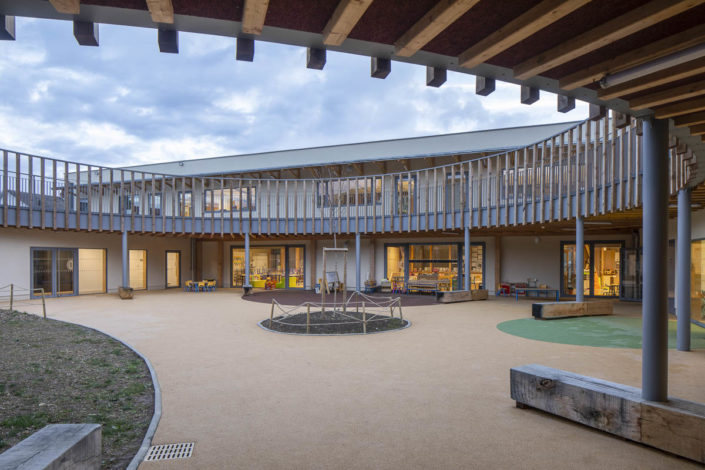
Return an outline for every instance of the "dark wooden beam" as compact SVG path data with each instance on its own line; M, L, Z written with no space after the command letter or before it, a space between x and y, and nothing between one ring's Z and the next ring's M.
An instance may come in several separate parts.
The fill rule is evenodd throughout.
M562 42L558 45L531 58L518 65L514 69L514 77L521 80L528 79L614 42L688 10L704 2L700 0L654 0L649 3L634 9L623 15L606 22L574 38Z
M567 113L575 108L575 97L559 94L557 97L557 111L563 113Z
M390 59L386 58L376 57L371 57L371 77L381 79L383 79L387 77L391 71L391 63Z
M79 45L86 46L99 46L99 25L93 22L81 21L73 21L73 27L74 35Z
M683 100L693 97L705 95L705 80L691 83L650 94L629 100L631 109L639 110L653 107L676 101Z
M654 42L609 59L600 63L584 67L570 75L561 78L559 82L562 89L571 90L600 80L604 75L611 74L681 51L705 42L705 25L700 25Z
M249 38L237 38L236 45L236 60L253 62L254 57L254 40Z
M326 61L326 50L322 49L309 47L307 50L307 62L306 67L310 69L321 70L324 68Z
M51 4L57 12L67 14L80 14L80 0L49 0Z
M395 54L402 57L408 57L412 56L459 18L473 7L480 0L441 0L395 42Z
M173 24L174 22L174 9L171 0L146 0L147 5L151 15L152 21L156 23Z
M165 53L178 53L178 31L174 30L158 29L158 41L160 52Z
M439 87L446 82L447 78L447 72L445 68L429 66L426 66L426 82L427 86L435 87Z
M476 78L476 94L483 96L487 96L495 91L495 79L481 76L477 75Z
M691 126L689 129L691 135L705 135L705 124L698 124L700 125Z
M705 111L697 112L680 116L673 118L674 125L677 127L689 126L697 124L701 124L705 123Z
M705 73L705 57L689 62L685 63L635 79L625 83L617 85L604 89L598 91L598 97L603 100L607 100L621 97L669 83L695 76Z
M631 118L629 115L623 113L617 112L615 112L615 124L618 129L621 129L630 124Z
M371 4L373 0L341 0L336 9L323 30L323 43L327 45L333 45L337 46L343 43L365 12Z
M459 64L464 67L471 68L481 64L533 35L540 30L587 4L590 0L545 0L540 3L486 37L462 53L458 58Z
M262 31L264 24L269 2L269 0L245 0L242 22L242 31L247 34L259 35Z
M15 16L4 15L0 14L0 40L15 40L16 35L15 20Z
M606 116L607 111L605 106L596 105L591 103L589 106L589 114L588 116L589 120L595 121L601 119Z
M521 85L520 100L523 105L524 104L530 105L534 103L539 100L540 96L539 89L534 87L532 87L525 85Z
M656 118L667 118L676 116L705 110L705 97L693 99L656 107L653 109Z

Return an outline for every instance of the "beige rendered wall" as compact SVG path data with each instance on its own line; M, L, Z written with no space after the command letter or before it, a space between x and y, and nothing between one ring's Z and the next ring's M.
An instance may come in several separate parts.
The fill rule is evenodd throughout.
M13 283L26 288L31 288L31 257L30 252L32 247L97 248L107 250L107 287L109 292L115 292L121 283L122 276L121 259L121 237L120 233L77 232L4 228L0 228L0 266L0 286ZM181 250L181 280L188 279L190 268L190 240L182 238L156 237L141 235L128 235L128 245L130 249L147 249L147 283L149 289L161 289L165 287L165 262L166 250Z

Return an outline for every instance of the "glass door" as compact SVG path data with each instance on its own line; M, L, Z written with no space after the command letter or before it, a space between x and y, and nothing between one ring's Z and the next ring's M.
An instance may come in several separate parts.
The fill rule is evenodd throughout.
M287 247L288 256L287 261L287 288L304 288L304 247Z
M583 257L584 262L582 271L576 265L576 252L574 244L564 244L562 254L563 259L562 268L562 295L575 296L577 292L578 285L576 282L576 271L582 272L582 281L583 295L591 295L590 286L591 244L585 244Z
M166 251L166 264L165 268L166 274L166 287L169 288L180 287L180 251Z
M621 278L621 245L617 244L595 244L593 252L594 256L593 289L593 296L615 297L619 295L619 290Z
M40 296L39 292L33 291L40 288L44 290L45 295L58 296L75 295L77 283L76 274L76 267L77 249L67 248L32 248L32 296Z
M624 251L623 275L621 282L621 290L620 297L626 300L641 300L642 296L641 287L641 269L638 249L628 249Z
M146 250L129 250L129 279L130 287L136 290L143 290L147 288L147 254Z
M575 244L562 243L561 262L562 275L561 284L561 294L568 296L575 296L580 283L576 283L576 273L582 273L582 288L585 296L609 297L620 297L620 288L622 284L622 242L594 242L590 241L584 245L584 264L582 270L575 265Z

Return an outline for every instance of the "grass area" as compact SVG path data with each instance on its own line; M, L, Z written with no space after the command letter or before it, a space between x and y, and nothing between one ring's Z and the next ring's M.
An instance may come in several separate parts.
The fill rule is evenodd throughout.
M48 424L55 423L102 423L103 469L124 469L139 448L152 418L154 392L149 370L139 356L119 342L87 328L17 312L0 311L0 440L0 453Z
M535 340L565 344L601 347L628 348L641 348L642 321L641 317L605 316L598 317L586 317L549 320L536 320L532 318L526 318L502 322L496 326L500 330L513 335ZM696 349L705 349L705 329L696 325L691 325L691 348ZM676 320L669 320L668 325L669 348L676 348Z

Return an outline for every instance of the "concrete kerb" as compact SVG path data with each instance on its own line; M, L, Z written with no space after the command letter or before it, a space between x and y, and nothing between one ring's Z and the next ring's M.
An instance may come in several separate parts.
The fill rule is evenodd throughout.
M125 470L136 470L145 457L150 447L162 414L162 407L161 390L156 372L148 358L143 355L135 348L126 342L114 336L99 329L68 321L51 318L53 320L75 325L95 331L108 337L122 344L131 350L141 358L147 366L150 373L154 389L154 413L151 421L141 445L137 452Z
M371 332L367 333L340 333L342 334L328 333L320 334L302 333L284 332L272 330L262 324L267 321L268 323L269 319L264 319L257 323L258 326L265 331L272 333L285 335L317 337L322 336L363 336L386 333L390 333L407 329L411 326L411 322L407 319L403 320L406 324L402 327L389 330Z

